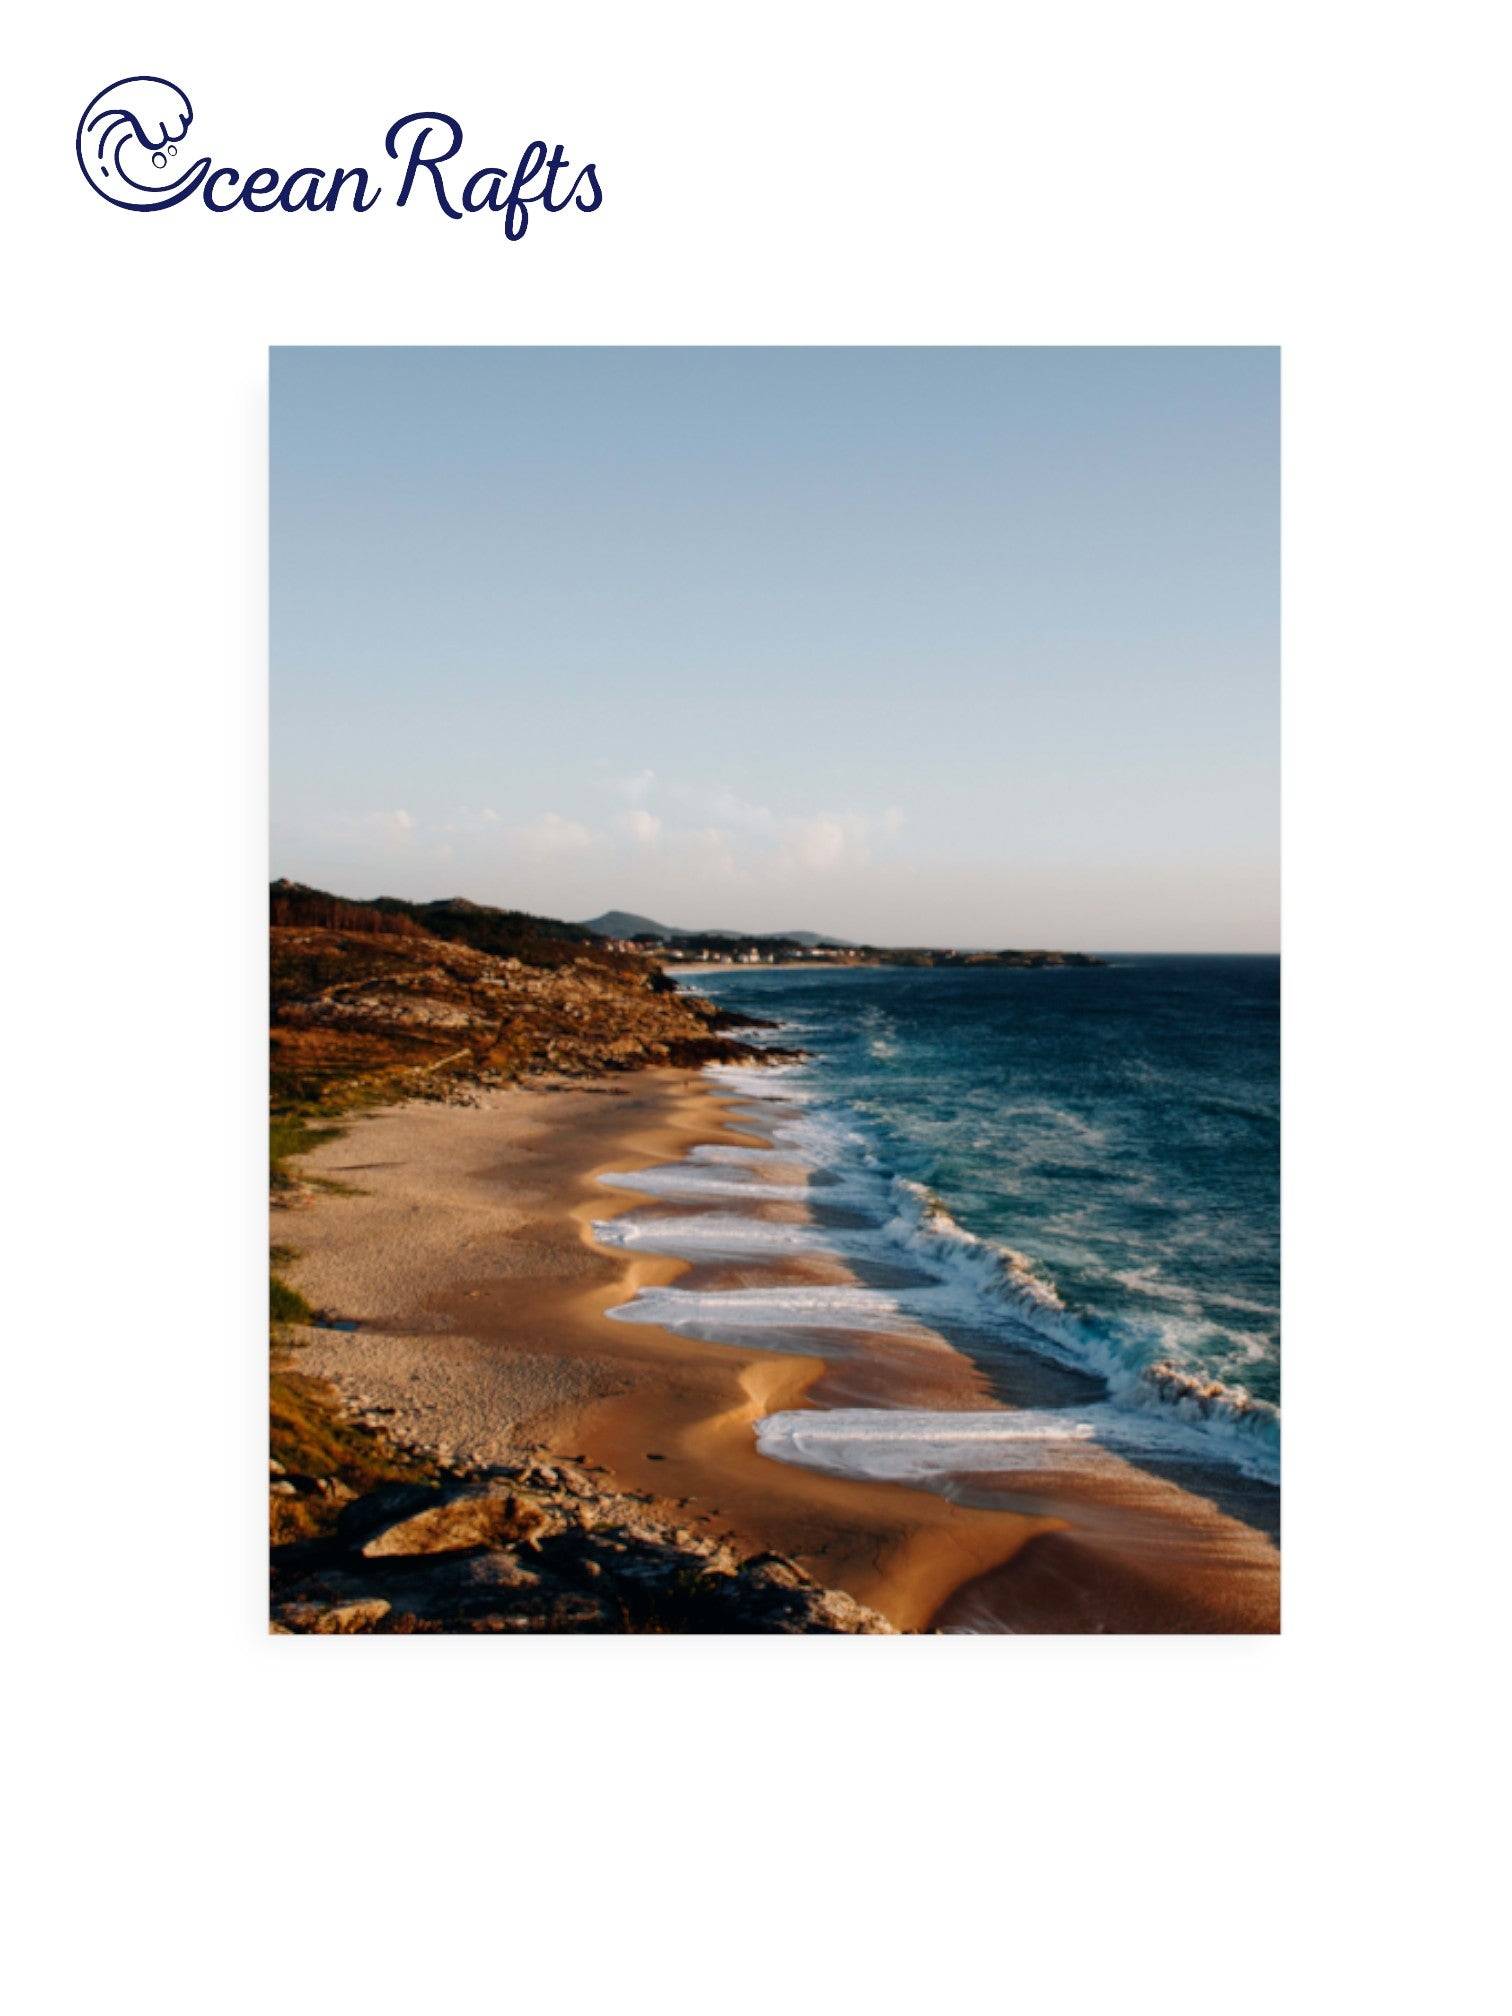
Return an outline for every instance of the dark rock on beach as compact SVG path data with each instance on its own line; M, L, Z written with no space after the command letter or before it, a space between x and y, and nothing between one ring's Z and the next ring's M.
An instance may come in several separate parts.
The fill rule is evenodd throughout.
M727 1542L697 1535L653 1504L600 1486L577 1466L520 1464L471 1473L442 1473L433 1484L380 1486L347 1504L331 1532L275 1548L272 1629L282 1635L547 1632L723 1634L891 1634L891 1625L847 1595L821 1587L794 1562L773 1553L745 1555Z

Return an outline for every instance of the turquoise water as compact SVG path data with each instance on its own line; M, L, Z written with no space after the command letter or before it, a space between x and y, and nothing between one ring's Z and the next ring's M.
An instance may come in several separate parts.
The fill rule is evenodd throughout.
M774 1019L765 1040L802 1046L809 1059L795 1070L722 1073L727 1081L781 1117L778 1145L802 1154L829 1195L850 1206L849 1250L906 1255L928 1282L885 1303L931 1320L944 1311L977 1355L992 1355L995 1339L1098 1374L1120 1432L1182 1433L1218 1457L1273 1476L1279 1433L1279 960L1270 957L1127 957L1097 969L755 969L688 977L722 1004ZM753 1170L731 1159L690 1180L674 1170L644 1186L724 1208L702 1238L734 1224ZM869 1322L881 1296L786 1312L768 1293L766 1316L811 1322ZM718 1305L723 1326L762 1318L758 1297ZM685 1328L709 1327L710 1310L687 1305ZM751 1223L749 1241L789 1236ZM646 1306L646 1318L668 1321L666 1308Z

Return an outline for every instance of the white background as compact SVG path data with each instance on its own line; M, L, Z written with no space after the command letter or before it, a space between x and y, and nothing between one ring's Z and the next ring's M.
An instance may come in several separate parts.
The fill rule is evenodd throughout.
M578 5L552 8L69 6L11 47L6 532L14 638L6 726L7 1165L14 1185L5 1350L12 1782L25 2010L526 2006L960 2006L1478 2010L1490 2005L1491 1637L1505 1615L1501 1344L1505 1341L1503 892L1493 853L1507 747L1490 723L1505 665L1505 104L1490 7L1357 5ZM265 357L269 342L1281 342L1285 392L1287 1581L1281 1641L270 1642L261 1615ZM450 223L422 206L331 218L121 214L89 195L71 153L79 111L106 82L149 70L187 87L203 147L239 167L380 161L386 125L418 107L452 112L479 162L540 136L600 165L603 211L534 220L518 246L488 217Z

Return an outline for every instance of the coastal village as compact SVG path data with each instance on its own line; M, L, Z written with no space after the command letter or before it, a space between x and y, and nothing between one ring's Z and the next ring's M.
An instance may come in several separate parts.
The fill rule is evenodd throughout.
M727 929L686 930L626 911L609 910L576 926L560 927L587 934L615 953L652 960L659 966L699 965L716 968L818 964L833 967L918 966L1094 966L1105 963L1091 954L1042 949L1009 949L879 945L847 941L813 931L739 932Z
M631 954L651 952L668 964L700 964L753 966L784 964L799 960L833 964L858 963L854 954L835 948L798 946L764 950L754 943L730 948L690 947L676 941L662 941L643 936L639 938L607 940L612 949Z
M960 950L950 948L815 944L783 939L735 941L641 935L604 940L609 948L628 955L651 958L663 966L749 967L807 965L850 968L890 966L1014 966L1028 968L1063 966L1093 966L1105 963L1093 955L1043 950Z

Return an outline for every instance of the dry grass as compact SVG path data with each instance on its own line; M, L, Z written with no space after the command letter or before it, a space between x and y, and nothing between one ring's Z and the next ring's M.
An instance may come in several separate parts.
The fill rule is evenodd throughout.
M394 1447L382 1435L342 1416L333 1387L295 1369L288 1341L275 1337L270 1374L270 1454L290 1477L305 1485L317 1478L335 1479L354 1497L385 1483L427 1481L437 1475L435 1467ZM300 1489L299 1495L270 1497L270 1539L275 1546L316 1536L332 1528L343 1500Z

